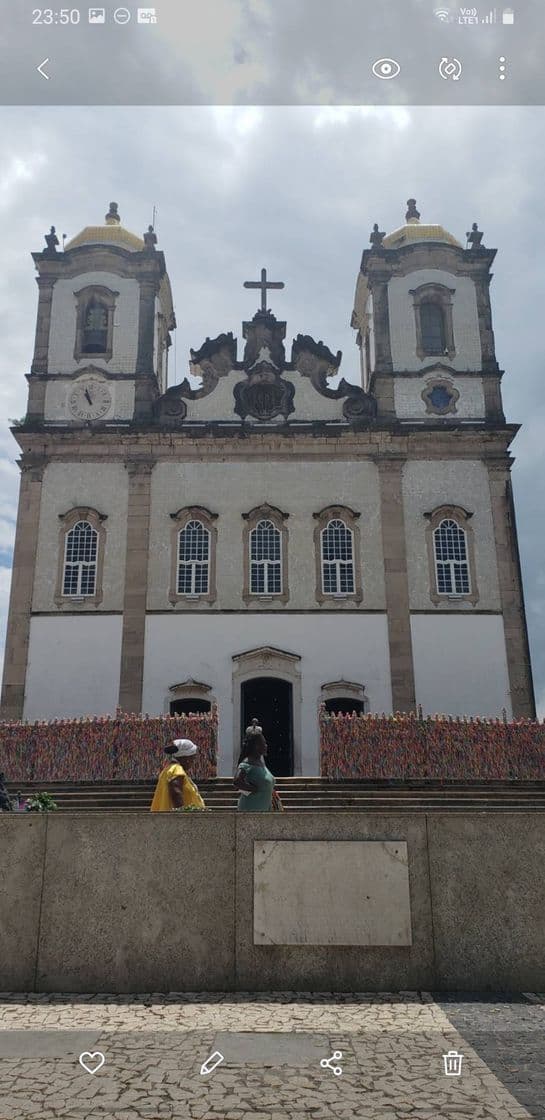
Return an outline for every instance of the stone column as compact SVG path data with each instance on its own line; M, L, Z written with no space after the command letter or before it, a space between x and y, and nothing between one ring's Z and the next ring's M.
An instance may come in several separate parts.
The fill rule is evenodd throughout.
M42 483L46 460L42 457L28 452L20 460L21 476L8 621L0 713L3 720L18 720L23 718L24 702L36 557L38 541Z
M140 279L139 321L138 334L138 348L136 366L135 397L134 419L144 421L152 415L153 407L153 402L158 393L154 368L155 301L158 289L156 277Z
M410 622L409 597L402 483L403 460L381 459L378 463L380 487L382 535L392 691L393 710L403 712L415 710L416 704L412 645Z
M375 369L377 373L393 371L393 365L391 349L388 292L388 283L391 277L389 273L378 274L374 273L370 279L373 303L373 316L375 351Z
M154 460L133 460L126 464L129 476L123 622L119 698L119 707L128 712L141 713L144 664L144 652L149 553L149 533L151 502L151 478Z
M511 488L510 469L511 459L507 457L500 460L487 462L488 469L501 604L503 616L508 670L510 686L513 718L535 718L535 704L529 650L516 526Z

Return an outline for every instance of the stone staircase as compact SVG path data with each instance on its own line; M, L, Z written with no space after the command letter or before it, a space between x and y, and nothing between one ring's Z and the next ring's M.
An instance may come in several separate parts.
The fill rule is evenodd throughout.
M351 779L335 781L317 777L292 777L277 779L277 787L286 811L326 811L337 810L375 812L388 811L410 812L417 811L545 811L545 781L492 780L462 782L458 780L363 780ZM8 787L12 796L19 789L26 797L39 790L46 790L55 798L60 810L133 812L149 810L155 783L144 781L71 782L10 783ZM209 809L216 811L227 811L236 809L238 795L229 777L198 781L199 789Z

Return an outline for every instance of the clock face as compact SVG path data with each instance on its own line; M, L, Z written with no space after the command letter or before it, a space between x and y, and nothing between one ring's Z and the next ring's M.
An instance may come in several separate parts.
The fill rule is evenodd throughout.
M71 392L68 399L68 404L70 411L75 418L82 420L95 420L104 416L110 409L112 402L112 395L106 382L97 378L87 378L76 383Z

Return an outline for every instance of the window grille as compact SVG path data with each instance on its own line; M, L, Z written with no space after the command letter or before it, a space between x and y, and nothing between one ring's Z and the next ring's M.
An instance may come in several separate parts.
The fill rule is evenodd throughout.
M466 595L470 593L470 580L466 536L465 532L453 519L443 519L434 531L434 545L437 587L437 593L441 595Z
M282 593L282 550L281 531L269 520L260 520L250 534L249 540L250 550L250 594L274 595Z
M419 309L422 347L426 354L444 354L446 349L445 325L443 308L438 303L430 301L421 302Z
M88 522L78 521L66 535L63 582L63 596L90 596L95 594L96 584L98 544L98 533Z
M192 595L207 594L209 587L210 533L200 521L192 520L179 532L177 594L182 595Z
M353 533L342 520L335 519L330 521L322 531L321 536L322 558L322 585L324 594L353 594L355 587L353 549Z

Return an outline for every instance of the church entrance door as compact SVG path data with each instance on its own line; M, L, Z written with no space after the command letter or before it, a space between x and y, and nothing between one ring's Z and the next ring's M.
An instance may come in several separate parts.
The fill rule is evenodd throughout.
M267 762L272 773L276 776L291 776L293 772L292 688L291 683L279 678L267 677L257 677L241 683L241 693L242 735L253 718L257 718L261 726L268 745Z

